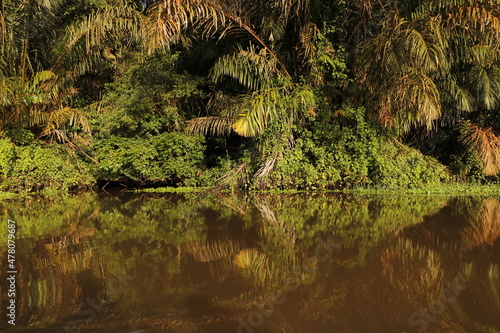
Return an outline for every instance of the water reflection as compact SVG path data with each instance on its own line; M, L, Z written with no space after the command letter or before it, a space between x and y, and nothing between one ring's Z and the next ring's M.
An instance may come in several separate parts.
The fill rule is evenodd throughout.
M0 329L11 332L333 332L500 332L500 203L499 198L414 196L364 196L315 194L275 195L269 194L232 196L219 194L143 195L131 194L112 196L89 193L77 196L52 199L32 199L0 203L2 220L13 219L19 226L17 232L18 303L16 327L1 320ZM2 267L2 305L7 303L6 287L7 242L5 237L0 240ZM1 319L6 318L5 306L1 306Z

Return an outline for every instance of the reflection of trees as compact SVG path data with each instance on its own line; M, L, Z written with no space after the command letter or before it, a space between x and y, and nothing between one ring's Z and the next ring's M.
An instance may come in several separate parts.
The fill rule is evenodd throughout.
M86 221L85 219L95 217L97 206L97 196L93 194L81 194L73 196L64 196L53 198L40 197L6 201L0 202L0 217L4 222L8 219L15 220L19 227L17 230L17 237L28 238L35 240L44 239L44 241L55 241L54 238L60 236L59 240L61 248L65 246L65 235L69 235L77 229L79 224ZM0 240L0 246L6 246L7 240L3 236Z
M492 261L498 261L498 253L495 249L495 244L500 234L498 230L500 207L499 199L464 198L453 201L447 214L452 211L457 222L456 226L446 220L451 216L441 213L429 218L427 223L414 227L394 244L381 252L381 260L383 271L391 287L396 290L398 297L404 298L407 305L408 321L426 318L425 310L432 319L427 321L429 325L426 331L431 332L497 332L500 327L500 301L498 290L500 279L498 272L498 263L493 265ZM444 292L448 294L456 282L464 287L458 291L453 302L444 302ZM442 313L432 314L433 304L445 304ZM417 325L406 328L410 331L418 329ZM440 228L444 224L447 228Z
M328 324L336 331L359 332L364 327L372 327L374 331L402 329L416 308L426 307L440 295L448 282L460 275L469 286L429 328L429 332L485 331L496 323L484 319L500 317L498 298L500 287L498 255L494 255L498 244L495 228L499 205L494 199L450 202L461 209L461 219L467 222L456 232L435 227L445 216L441 208L447 205L447 200L433 197L391 197L336 195L274 195L270 194L231 196L202 194L114 197L99 198L93 194L73 198L62 198L57 202L13 202L4 208L23 223L26 248L29 255L21 260L24 264L21 285L24 295L20 323L30 321L33 327L55 327L58 322L75 321L89 329L120 327L127 324L158 328L213 332L233 330L238 317L245 317L276 296L277 290L287 301L278 306L262 327L267 332L307 332L313 323L320 333ZM113 297L98 321L87 324L76 314L79 303L103 290L113 290ZM330 252L318 251L318 239L336 241ZM117 288L116 277L126 274L135 278L127 284ZM479 312L469 305L471 300L481 308Z
M482 244L486 244L493 245L496 240L500 237L500 200L493 198L483 200L481 208L472 222L470 227L465 230L464 233L469 242L469 246L474 247L480 246Z
M389 238L403 225L413 225L422 221L424 215L436 213L447 201L440 199L423 197L418 199L401 197L384 200L377 197L362 197L315 195L310 196L298 195L259 195L250 199L256 209L253 216L259 231L259 241L257 246L243 249L235 256L233 262L241 274L251 281L249 288L229 297L215 297L213 303L220 307L233 310L238 309L243 317L273 297L273 291L278 289L290 299L288 307L295 307L301 318L311 320L343 321L334 313L341 309L348 296L349 281L343 281L343 285L332 285L323 281L337 274L336 265L348 269L352 267L365 267L368 263L367 258L374 247L378 246L382 240ZM320 262L314 254L318 237L333 236L339 246L327 259ZM301 324L300 319L291 322L296 329L279 330L286 326L280 319L291 321L291 319L273 315L273 320L265 323L265 329L270 332L296 332ZM439 260L436 255L436 268L439 272ZM435 282L441 272L436 276L428 279ZM248 202L237 206L248 206ZM306 268L302 266L307 261ZM298 287L296 292L291 291Z
M443 288L444 273L442 266L441 259L436 251L426 248L418 244L414 244L410 239L399 239L396 245L386 249L382 254L381 259L383 266L383 272L391 286L397 290L397 293L404 297L411 305L416 307L421 305L430 303L433 299L438 298Z
M223 258L231 257L237 253L242 245L231 240L217 240L215 241L194 241L186 242L184 246L186 252L192 254L195 260L201 262L209 262Z

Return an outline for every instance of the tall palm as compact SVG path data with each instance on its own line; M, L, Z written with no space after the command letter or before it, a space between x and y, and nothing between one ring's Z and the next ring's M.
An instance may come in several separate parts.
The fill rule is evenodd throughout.
M212 111L213 115L192 119L188 124L188 132L218 135L234 132L240 135L250 137L260 137L270 125L281 127L281 140L278 146L286 146L291 142L289 130L292 124L305 115L314 105L314 98L311 87L294 81L279 46L279 42L283 41L286 28L294 25L298 29L307 5L305 0L266 1L186 0L163 0L154 4L149 10L143 34L151 51L168 46L186 37L186 31L193 31L205 38L214 38L221 39L238 37L235 47L228 53L218 59L211 70L210 77L217 84L229 78L240 85L238 94L224 94L221 90L214 93L208 106L208 112ZM267 155L259 174L263 175L271 171L281 152L275 152Z
M500 7L499 2L485 1L451 0L443 1L428 0L423 2L409 1L398 1L382 22L380 32L363 46L361 53L362 72L361 76L364 86L370 94L372 101L372 108L384 126L394 128L404 133L415 127L423 126L429 130L440 125L457 125L464 116L476 120L477 124L468 128L462 140L469 144L469 149L476 151L482 160L484 173L492 175L499 172L500 168L490 166L500 159L500 151L497 147L499 138L490 128L484 128L483 121L487 113L500 107L500 76L499 63ZM480 135L474 130L491 133L493 135ZM492 148L485 154L484 149Z
M215 82L219 82L227 75L246 88L247 92L238 96L228 96L221 93L213 96L212 102L222 116L218 117L207 117L195 118L189 122L189 131L207 134L218 135L231 132L233 129L238 135L253 137L263 133L266 128L272 123L279 120L287 122L289 126L304 114L309 109L314 106L314 96L311 87L297 83L293 83L290 77L277 68L276 64L264 49L257 51L252 46L247 50L240 48L238 52L221 57L212 68L211 77Z
M68 140L64 128L68 125L89 132L90 126L83 110L71 107L67 99L76 94L75 80L81 75L87 72L103 62L102 42L126 36L126 32L137 31L140 18L139 13L124 3L118 6L116 2L107 7L99 8L86 17L82 17L69 24L64 24L63 17L66 2L58 0L6 0L1 3L0 18L0 131L16 128L29 128L42 136L46 136L63 141Z
M220 39L236 34L247 37L242 39L246 46L240 44L230 53L220 58L212 69L211 78L218 83L226 76L232 77L251 92L234 98L230 109L223 108L222 117L206 117L193 120L190 125L191 131L215 134L219 134L233 130L244 136L254 136L262 132L267 125L287 111L293 115L299 104L309 105L311 101L304 86L294 83L273 42L282 37L288 20L297 16L305 6L305 1L297 0L262 2L258 1L189 0L174 1L165 0L156 2L148 11L148 17L145 24L144 33L150 51L173 44L178 41L188 28L196 29L204 38L215 37ZM269 17L278 13L283 15L278 19ZM219 93L212 103L221 102ZM217 104L219 109L224 104ZM227 101L227 95L222 100ZM257 18L261 23L257 24Z

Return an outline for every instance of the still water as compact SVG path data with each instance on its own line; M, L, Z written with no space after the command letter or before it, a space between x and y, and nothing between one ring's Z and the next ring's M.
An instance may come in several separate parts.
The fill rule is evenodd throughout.
M362 196L331 194L260 194L256 195L194 194L104 194L89 193L76 196L30 199L0 202L2 229L0 243L1 332L118 332L122 333L191 332L251 333L256 332L384 332L500 332L500 197L389 196ZM15 221L15 263L8 260L8 219ZM15 326L8 324L9 305L15 300ZM15 297L9 296L11 274L15 276ZM7 274L11 263L18 273Z

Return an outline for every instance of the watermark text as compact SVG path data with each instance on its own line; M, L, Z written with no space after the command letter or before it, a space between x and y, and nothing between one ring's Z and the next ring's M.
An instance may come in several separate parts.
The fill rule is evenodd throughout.
M8 230L7 237L7 266L7 282L8 280L7 295L8 299L7 304L7 315L8 319L7 322L11 325L15 325L16 321L17 281L16 254L16 230L17 226L16 222L12 220L8 220L7 229Z

